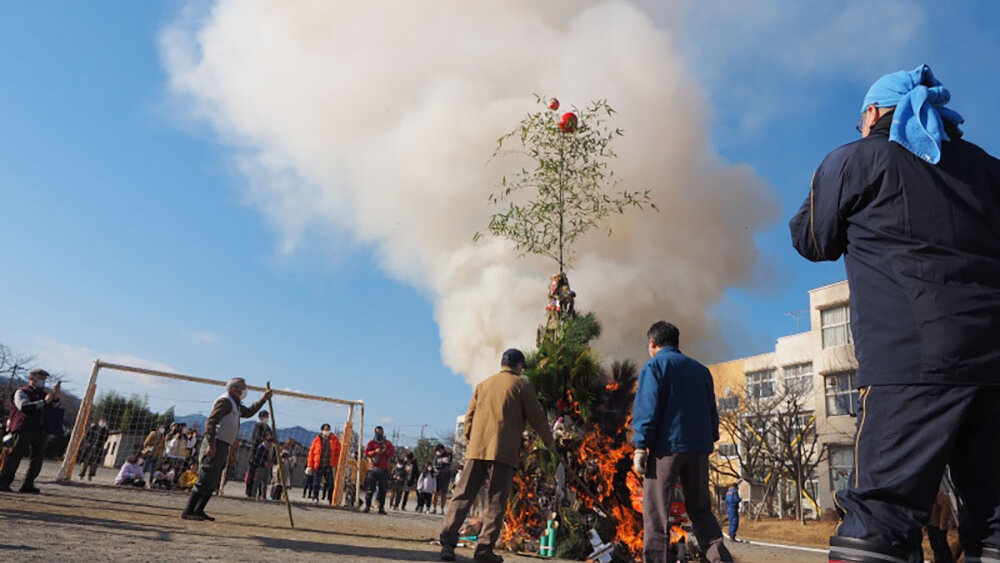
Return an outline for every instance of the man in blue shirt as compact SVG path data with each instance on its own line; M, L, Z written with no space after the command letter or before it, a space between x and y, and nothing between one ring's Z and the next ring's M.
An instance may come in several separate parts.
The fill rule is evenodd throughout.
M660 321L652 325L647 334L650 360L640 373L633 414L635 452L633 460L635 472L643 477L644 563L667 563L669 559L669 510L674 487L679 480L683 491L686 507L695 534L708 560L714 563L734 561L723 542L722 531L712 511L708 477L709 457L719 436L719 420L711 374L705 366L679 352L679 329L670 323Z
M736 542L736 536L739 524L739 508L741 500L737 487L737 483L730 486L725 497L725 501L729 523L729 538Z

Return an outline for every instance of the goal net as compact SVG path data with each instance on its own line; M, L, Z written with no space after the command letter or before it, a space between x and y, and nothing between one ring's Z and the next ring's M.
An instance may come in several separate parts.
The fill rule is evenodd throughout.
M79 408L59 474L59 480L110 485L182 489L190 487L192 475L196 474L206 421L216 399L225 393L227 381L191 376L96 360ZM238 439L232 446L219 494L230 496L246 495L280 501L283 491L288 491L290 501L356 506L363 477L357 467L363 453L364 403L360 400L349 400L309 394L284 388L280 381L273 381L272 407L265 403L260 412L269 411L268 427L276 430L273 441L260 445L259 414L241 420ZM306 471L310 447L327 423L342 446L335 460L328 447L315 449L330 470ZM248 392L243 404L248 406L258 399L266 387L248 381ZM141 479L123 477L122 466L129 462L142 468Z

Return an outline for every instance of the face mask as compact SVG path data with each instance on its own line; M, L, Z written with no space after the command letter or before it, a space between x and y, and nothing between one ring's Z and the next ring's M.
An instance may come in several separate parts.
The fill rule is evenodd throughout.
M40 390L44 388L44 380L34 380L36 381L32 382L32 386L36 389Z
M239 400L241 400L241 401L245 399L247 395L247 391L245 388L241 390L238 396Z
M163 428L159 428L158 431L159 434L163 434L165 433L165 429Z
M107 425L108 424L104 421L100 421L99 424L99 425L101 428L105 428Z
M329 438L331 434L331 431L327 430L320 431L323 438Z

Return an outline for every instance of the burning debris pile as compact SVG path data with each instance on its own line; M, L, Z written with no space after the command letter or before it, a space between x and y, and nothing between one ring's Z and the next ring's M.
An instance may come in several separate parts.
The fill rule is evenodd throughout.
M524 446L526 450L514 479L501 542L511 550L537 551L539 540L554 521L558 522L553 554L559 557L585 559L601 544L592 545L592 530L614 546L613 550L603 549L618 561L638 561L642 546L641 481L631 469L633 447L629 440L631 412L637 378L637 367L632 362L615 362L607 374L589 343L600 334L600 325L592 313L577 315L570 299L563 297L555 308L551 302L546 323L539 331L539 349L530 356L524 373L534 387L542 406L556 417L553 430L561 455L557 457L538 445L535 435L526 433ZM550 294L571 295L565 275L561 274L558 280L554 278Z

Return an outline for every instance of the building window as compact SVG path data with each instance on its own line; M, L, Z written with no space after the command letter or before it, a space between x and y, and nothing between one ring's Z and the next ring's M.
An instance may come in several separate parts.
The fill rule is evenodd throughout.
M814 388L812 366L810 361L805 363L791 365L783 367L783 382L787 391L793 394L806 394L812 392Z
M829 450L830 490L846 490L852 470L854 461L853 450L850 446L836 446L830 445Z
M739 410L739 396L730 396L718 399L718 408L720 412L730 412Z
M723 457L735 457L738 455L737 448L736 444L730 443L720 443L717 450L719 455Z
M776 373L776 369L770 369L760 370L746 373L746 380L747 396L756 399L770 397L774 395L774 386Z
M856 375L854 371L831 373L825 377L827 416L846 415L855 415L857 411L859 393L856 384Z
M821 311L822 340L823 348L827 348L849 344L853 342L853 338L850 328L850 317L849 308L847 304L830 308Z

